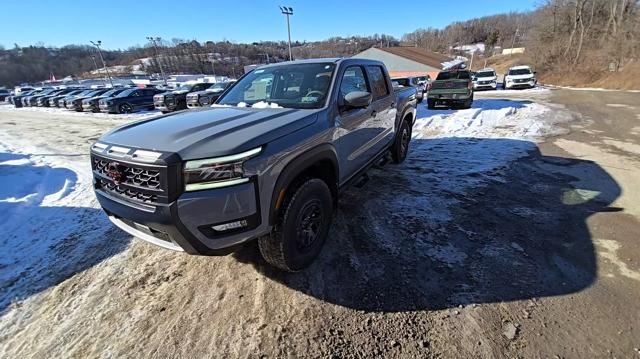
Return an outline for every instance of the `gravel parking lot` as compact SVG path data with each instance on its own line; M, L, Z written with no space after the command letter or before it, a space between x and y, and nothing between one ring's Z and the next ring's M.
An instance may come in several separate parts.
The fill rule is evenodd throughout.
M64 111L0 107L0 251L0 347L0 358L96 357L380 357L620 357L640 357L640 250L637 241L640 237L640 93L540 89L478 93L472 110L428 110L420 104L410 155L403 165L370 170L371 180L361 189L352 189L342 197L325 250L312 266L299 274L281 273L264 264L253 244L228 257L196 257L164 250L134 239L112 226L100 210L92 190L88 146L108 129L155 113L108 116Z

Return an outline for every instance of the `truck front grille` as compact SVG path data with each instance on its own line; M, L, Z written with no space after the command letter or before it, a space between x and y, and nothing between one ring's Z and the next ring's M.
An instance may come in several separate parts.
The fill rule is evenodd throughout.
M134 189L129 189L115 183L100 179L99 182L102 189L113 194L122 196L139 201L147 203L157 203L158 199L157 195L149 194L144 193Z
M126 164L119 163L119 165L122 169L124 176L120 183L135 185L133 186L151 189L157 190L161 189L160 178L160 172L157 170L153 170L133 167ZM93 159L94 171L95 171L104 176L108 177L107 167L112 161L96 158Z
M174 188L175 184L169 186L168 172L169 168L163 166L133 163L120 160L101 157L92 152L91 157L92 170L95 180L95 187L111 194L123 197L127 200L146 203L169 203L169 187Z

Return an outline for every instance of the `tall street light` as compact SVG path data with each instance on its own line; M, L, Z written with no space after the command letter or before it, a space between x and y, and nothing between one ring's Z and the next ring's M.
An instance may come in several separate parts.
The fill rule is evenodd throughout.
M107 75L112 88L113 88L113 84L112 79L106 66L106 64L102 55L100 47L101 46L101 42L99 39L97 42L91 41L89 42L97 48L98 52L99 55L104 68Z
M166 87L167 83L165 73L159 55L158 46L157 48L157 43L161 41L161 37L151 37L149 36L145 38L150 41L152 43L155 50L156 56L160 69L164 84Z
M289 17L293 15L293 11L292 7L290 7L280 6L280 11L281 9L282 14L286 15L287 20L288 36L288 40L289 58L291 62L292 60L291 39L290 24L290 22Z
M92 53L90 56L94 64L95 70L97 75L99 75L99 71L96 60L96 56ZM106 85L106 79L104 78L102 78L103 84Z

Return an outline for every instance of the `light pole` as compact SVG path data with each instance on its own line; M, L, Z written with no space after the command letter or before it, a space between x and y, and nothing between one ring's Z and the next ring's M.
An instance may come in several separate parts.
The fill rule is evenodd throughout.
M97 75L99 75L99 70L97 64L95 55L92 52L91 57L94 64L95 70ZM106 79L103 78L103 84L106 85Z
M106 66L106 64L102 55L100 47L101 43L101 41L100 40L96 41L98 42L90 41L92 45L94 45L97 49L104 68L107 75L112 88L113 88L113 84L112 79Z
M162 41L160 37L151 37L149 36L145 38L150 41L152 44L155 50L156 56L160 69L163 80L163 82L165 86L167 85L166 78L162 64L160 60L159 53L157 46L157 42L158 42Z
M290 7L280 6L280 11L281 9L282 14L286 15L287 20L288 36L288 42L289 56L291 62L292 60L291 39L290 24L289 16L293 16L293 11L292 7Z

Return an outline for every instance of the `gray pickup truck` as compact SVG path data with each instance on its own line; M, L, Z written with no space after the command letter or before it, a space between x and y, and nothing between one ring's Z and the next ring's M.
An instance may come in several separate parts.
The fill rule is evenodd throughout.
M351 184L360 184L366 177L365 172L370 166L383 163L390 158L396 163L402 163L408 153L412 125L416 115L416 90L412 87L394 90L386 69L381 62L352 58L348 59L317 59L266 65L244 75L217 100L215 107L177 113L127 124L104 135L91 147L91 161L96 195L102 207L115 225L134 236L165 248L201 255L226 255L246 242L257 239L260 250L266 261L282 270L297 271L309 265L320 252L327 236L339 193Z

